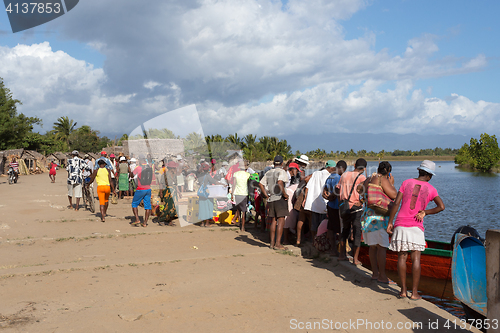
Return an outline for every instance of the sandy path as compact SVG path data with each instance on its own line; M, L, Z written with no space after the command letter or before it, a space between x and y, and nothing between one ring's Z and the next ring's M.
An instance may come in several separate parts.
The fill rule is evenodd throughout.
M263 234L240 233L232 228L160 227L152 223L146 228L134 228L129 225L130 203L124 200L110 208L111 217L104 223L99 222L99 218L82 209L78 212L68 210L63 173L59 172L56 184L51 184L47 175L23 176L18 184L9 186L4 178L0 178L0 273L0 330L7 332L228 332L255 332L322 331L318 326L314 329L299 329L301 324L318 322L338 327L340 332L374 331L368 325L352 326L348 321L364 320L376 325L391 323L394 331L398 322L409 325L411 321L423 323L423 332L437 332L427 327L439 319L439 331L443 331L443 323L459 319L425 301L398 300L394 289L383 287L371 282L367 272L346 263L305 259L300 256L277 253L267 248ZM411 328L396 331L415 331Z

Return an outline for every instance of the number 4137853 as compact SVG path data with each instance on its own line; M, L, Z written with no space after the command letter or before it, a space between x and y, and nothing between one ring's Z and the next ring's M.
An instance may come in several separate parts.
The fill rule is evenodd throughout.
M452 328L455 329L457 328L462 329L469 329L475 327L478 329L498 329L498 319L470 319L466 320L464 319L458 320L456 319L452 321L447 320L443 326L448 329Z
M53 13L57 14L61 12L61 3L38 3L23 3L19 4L17 3L13 5L10 3L6 8L6 10L10 15L11 13L18 14L20 13L25 14L31 13L30 14L36 13L43 14L48 14Z

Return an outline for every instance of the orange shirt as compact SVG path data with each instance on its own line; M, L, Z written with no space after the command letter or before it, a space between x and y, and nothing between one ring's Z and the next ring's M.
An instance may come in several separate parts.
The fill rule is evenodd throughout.
M355 179L360 174L356 171L352 171L343 173L339 182L340 188L340 200L344 200L348 198ZM360 201L360 196L356 189L358 185L364 182L366 178L362 173L357 179L349 201L350 209L353 205L360 206L362 205Z

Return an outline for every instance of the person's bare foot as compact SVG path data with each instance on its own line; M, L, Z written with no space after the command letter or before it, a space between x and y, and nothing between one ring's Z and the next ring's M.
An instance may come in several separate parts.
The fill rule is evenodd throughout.
M412 293L411 297L409 297L410 300L417 301L422 299L422 295L421 297L420 295L416 293Z

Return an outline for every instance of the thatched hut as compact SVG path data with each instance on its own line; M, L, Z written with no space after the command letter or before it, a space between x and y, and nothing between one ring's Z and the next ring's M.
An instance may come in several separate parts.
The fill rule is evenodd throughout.
M38 152L31 150L24 150L22 155L21 158L24 162L27 168L27 171L31 173L35 173L48 172L47 165L47 160L45 156Z
M12 157L16 157L16 159L19 162L21 171L24 163L22 163L19 160L23 154L24 150L24 149L20 148L22 149L14 149L2 151L0 151L0 174L6 174L8 171L8 166L11 161Z
M137 140L131 140L123 141L123 153L131 157L137 157L140 155L148 156L146 155L151 154L152 158L156 160L160 160L168 156L184 155L184 144L183 140L177 139L141 139Z
M47 156L47 163L51 163L49 162L52 161L59 165L61 167L65 167L67 163L68 158L67 155L61 152L56 152Z

